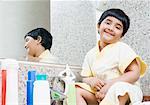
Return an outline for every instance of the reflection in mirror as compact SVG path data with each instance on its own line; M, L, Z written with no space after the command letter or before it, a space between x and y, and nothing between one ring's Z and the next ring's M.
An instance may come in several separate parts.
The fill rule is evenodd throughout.
M50 7L50 1L48 0L30 0L32 1L26 0L7 0L5 1L0 1L0 6L1 14L0 18L1 22L0 28L0 38L1 36L0 43L0 58L13 58L19 60L25 60L26 50L25 52L24 43L24 37L26 33L35 28L39 27L43 27L47 29L48 30L50 30Z
M52 41L53 37L52 36L46 29L42 28L37 28L35 29L34 29L30 31L26 34L24 38L25 40L25 47L27 52L27 56L26 57L28 61L42 62L53 63L59 63L58 60L58 58L53 55L52 55L50 51L51 51Z

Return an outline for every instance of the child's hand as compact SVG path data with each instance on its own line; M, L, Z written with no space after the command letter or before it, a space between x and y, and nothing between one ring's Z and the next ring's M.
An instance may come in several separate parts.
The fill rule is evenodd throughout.
M96 77L88 77L90 78L85 78L84 81L85 82L91 86L91 88L96 89L94 90L98 91L105 85L104 81L101 80Z
M99 91L98 90L95 94L95 96L98 102L101 102L102 100L105 96L105 94Z
M102 101L108 91L112 84L110 81L106 81L108 82L105 82L105 84L100 90L96 92L95 96L96 96L98 103L99 101L100 103L101 99Z
M100 93L104 95L105 96L109 89L112 85L113 84L109 81L105 82L105 85L100 89ZM104 98L104 97L103 96L103 98Z

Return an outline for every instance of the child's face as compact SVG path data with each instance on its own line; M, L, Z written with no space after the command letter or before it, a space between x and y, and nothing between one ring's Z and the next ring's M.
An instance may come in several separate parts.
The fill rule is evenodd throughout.
M119 41L122 35L123 31L123 25L121 21L114 17L110 16L106 17L101 23L99 27L98 25L98 30L100 33L100 40L105 43L109 44Z
M35 41L32 37L28 36L25 38L25 47L27 51L27 54L33 56L34 57L36 53L36 49L37 45L36 39Z

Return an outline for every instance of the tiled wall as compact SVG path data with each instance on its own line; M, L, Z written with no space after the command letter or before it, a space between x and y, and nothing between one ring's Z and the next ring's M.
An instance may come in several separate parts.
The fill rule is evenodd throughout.
M52 51L55 55L59 57L61 61L61 63L66 64L66 63L74 65L81 65L84 59L85 54L95 45L96 41L96 25L95 20L96 16L95 7L93 6L93 2L86 0L52 0L51 3L51 32L54 38L53 42Z

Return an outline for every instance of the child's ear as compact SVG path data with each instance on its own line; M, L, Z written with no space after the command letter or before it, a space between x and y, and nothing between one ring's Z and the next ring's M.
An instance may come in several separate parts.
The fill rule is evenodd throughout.
M39 36L38 35L37 40L40 44L42 40L42 38L43 37Z
M97 27L96 27L99 34L99 30L100 26L101 25L97 24Z
M97 29L101 28L100 27L99 23L98 25L97 23Z

